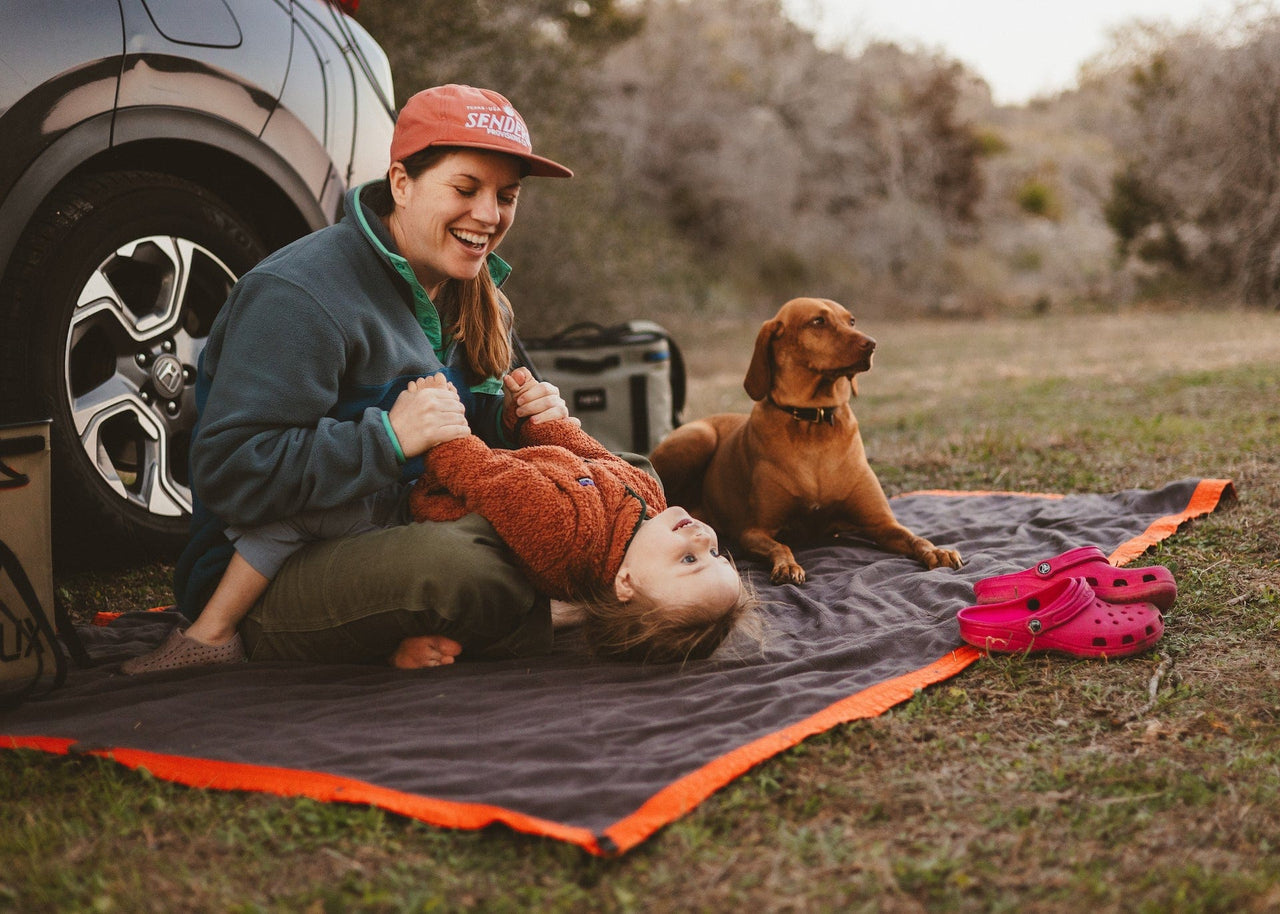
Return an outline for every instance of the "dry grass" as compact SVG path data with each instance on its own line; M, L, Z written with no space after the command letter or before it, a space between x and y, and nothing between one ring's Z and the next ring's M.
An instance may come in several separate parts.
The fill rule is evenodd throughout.
M1115 386L1128 385L1156 375L1216 371L1256 363L1280 364L1280 333L1274 313L1255 311L1153 311L1094 315L1057 315L997 320L953 321L858 319L858 327L878 340L873 370L859 378L861 400L854 404L860 416L870 409L878 419L906 417L909 413L942 408L977 391L1038 381L1094 381ZM747 411L751 405L741 385L760 320L721 320L705 325L676 319L666 322L680 345L692 373L686 419L721 411Z
M1280 663L1280 532L1280 318L1272 314L1151 312L965 323L864 322L882 346L856 406L876 468L890 493L935 486L1086 492L1153 486L1191 475L1231 477L1241 500L1189 526L1149 556L1173 569L1181 589L1158 652L1117 662L1011 657L986 659L879 718L834 729L762 764L621 860L591 859L573 847L505 832L451 833L365 809L182 789L101 763L0 752L0 911L667 911L1246 912L1280 911ZM758 321L676 330L694 372L689 415L746 407L740 377ZM113 576L62 577L59 592L70 602L130 608L137 592L163 590L163 567Z

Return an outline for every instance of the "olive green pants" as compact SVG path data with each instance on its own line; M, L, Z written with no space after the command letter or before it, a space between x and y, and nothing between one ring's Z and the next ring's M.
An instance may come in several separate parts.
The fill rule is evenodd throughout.
M355 536L313 543L301 549L286 562L240 628L249 659L360 663L385 663L404 637L439 633L463 645L462 659L529 656L550 651L552 634L549 601L534 590L514 563L513 555L486 520L475 514L447 523L413 523Z

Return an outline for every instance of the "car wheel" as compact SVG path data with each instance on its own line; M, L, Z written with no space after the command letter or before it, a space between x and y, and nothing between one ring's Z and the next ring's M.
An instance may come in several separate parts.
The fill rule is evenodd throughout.
M192 502L188 474L189 439L196 417L194 377L212 323L238 276L262 259L266 247L227 205L193 183L151 172L121 172L83 177L57 191L31 223L11 263L14 278L0 318L0 330L26 349L15 377L4 377L3 384L19 391L24 411L50 417L55 541L60 549L90 543L112 553L122 544L133 555L171 558L186 538Z

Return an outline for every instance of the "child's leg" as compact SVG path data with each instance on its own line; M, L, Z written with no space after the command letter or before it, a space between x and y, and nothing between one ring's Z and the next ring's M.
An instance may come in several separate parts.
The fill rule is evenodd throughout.
M213 594L197 618L185 631L187 637L205 644L218 645L228 642L236 635L237 626L268 587L270 579L259 572L236 551L233 555L229 564Z
M235 551L214 592L196 619L186 630L187 637L206 644L216 645L228 642L236 635L238 626L266 590L284 562L307 542L355 535L377 529L384 525L382 516L391 514L399 500L400 486L392 486L359 500L332 508L307 511L288 519L251 528L228 528L228 534L235 544ZM376 524L372 516L376 511L380 519Z
M132 675L214 664L243 662L246 658L236 627L268 586L269 579L254 569L239 553L235 552L214 593L195 621L184 630L176 627L161 644L146 654L125 661L120 668L125 675Z

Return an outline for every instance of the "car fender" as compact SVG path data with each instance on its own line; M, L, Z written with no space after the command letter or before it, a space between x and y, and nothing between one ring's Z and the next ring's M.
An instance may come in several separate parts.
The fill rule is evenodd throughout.
M306 127L286 112L278 109L267 129L269 146L229 123L188 109L150 109L123 110L115 116L114 139L111 112L97 115L64 132L33 161L0 206L0 265L7 269L10 256L29 220L56 186L81 167L168 170L142 160L142 149L171 141L205 147L230 156L262 175L281 190L305 230L319 229L337 219L344 187L323 149L310 137ZM309 171L306 178L291 163L299 163Z
M0 275L7 271L10 257L29 220L55 187L84 162L109 149L111 144L112 112L108 110L88 118L64 131L41 152L16 181L13 188L0 205Z
M130 147L173 141L192 143L224 152L269 178L281 190L311 231L333 222L337 212L336 203L318 203L330 182L337 179L325 150L318 145L301 122L279 110L274 113L261 139L224 120L189 109L176 108L119 109L115 119L113 156L128 159ZM295 163L306 169L306 175L300 173Z

